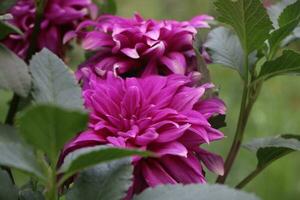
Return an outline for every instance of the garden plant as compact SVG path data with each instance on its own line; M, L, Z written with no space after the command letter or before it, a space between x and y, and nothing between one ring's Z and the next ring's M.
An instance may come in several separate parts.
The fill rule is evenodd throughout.
M215 15L201 14L187 20L161 19L148 19L137 13L132 13L132 17L117 16L118 0L0 0L0 90L9 92L13 94L4 113L5 119L0 121L0 200L171 200L261 200L257 194L244 191L245 187L277 160L286 155L300 150L300 133L270 133L274 136L245 139L248 122L265 83L279 76L297 76L300 72L300 54L294 45L300 38L300 0L283 0L278 2L255 0L213 0ZM237 121L228 120L228 107L225 100L221 98L222 86L215 85L210 69L216 65L235 70L241 81L241 99ZM243 147L256 155L258 165L232 186L228 184L228 177L232 176L233 167ZM228 139L227 135L234 135L226 157L222 152L211 150L214 145ZM232 123L236 128L234 133L227 133L223 128ZM215 176L215 181L208 180L207 175ZM300 119L294 119L297 124ZM284 108L277 108L284 112Z

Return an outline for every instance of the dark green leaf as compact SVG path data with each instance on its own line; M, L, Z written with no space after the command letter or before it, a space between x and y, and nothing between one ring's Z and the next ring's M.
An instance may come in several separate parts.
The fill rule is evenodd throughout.
M3 170L0 169L0 200L18 200L18 191L17 189L12 182L7 172Z
M43 191L45 191L45 186L40 184L39 183L37 180L31 178L31 179L19 188L19 200L44 200L45 198L43 195Z
M6 22L0 20L0 40L4 39L5 38L10 34L15 33L22 35L23 34L22 31L13 25Z
M73 188L67 193L66 198L68 200L119 200L126 196L126 193L132 183L132 178L133 168L129 160L119 160L108 163L98 165L95 167L82 172L79 176L75 181Z
M33 79L33 93L34 101L38 103L48 103L58 105L58 106L70 109L79 109L83 110L83 103L81 97L81 90L74 77L74 75L68 67L57 56L47 49L43 49L41 52L34 55L30 63L30 69Z
M262 79L266 80L275 76L280 75L291 74L295 74L300 73L300 54L294 51L290 50L284 50L283 55L272 61L269 61L263 64L261 71L257 80L261 80Z
M259 168L263 168L267 166L274 161L291 152L296 151L300 151L300 136L298 135L281 135L283 136L274 137L262 138L256 139L244 145L246 148L252 151L256 152L257 160L258 158L258 163L257 167Z
M300 0L297 0L296 2L292 4L287 6L280 15L278 21L278 23L280 27L285 26L285 25L290 23L290 22L295 20L296 19L300 17Z
M28 173L33 174L40 178L45 179L45 176L44 176L41 168L37 162L34 154L33 150L22 142L18 136L15 129L12 127L4 125L0 125L0 165L6 166L18 169Z
M10 9L17 1L18 0L1 0L0 3L0 14L4 13Z
M238 0L234 1L230 0L217 0L215 3L217 10L220 15L218 19L223 22L232 26L236 32L241 42L243 48L248 54L262 46L264 42L268 37L269 33L272 28L272 24L260 0Z
M65 159L64 162L59 171L63 173L66 173L65 176L69 176L81 170L99 163L106 162L113 160L131 156L135 155L144 156L151 156L150 152L142 151L135 149L126 149L116 148L105 146L97 146L93 147L83 148L70 153Z
M6 89L14 91L16 93L21 96L26 97L28 94L31 87L31 78L28 71L28 68L25 62L22 60L20 58L7 48L1 44L0 45L0 61L1 59L0 66L0 89Z
M64 109L54 106L46 105L39 105L28 108L18 117L17 122L20 132L28 143L32 145L36 148L46 152L51 159L52 163L56 163L56 160L60 150L63 148L64 144L78 133L86 128L88 118L86 113L84 113L77 111L64 110Z
M32 189L28 188L24 189L19 192L19 200L43 200L45 199L43 195L40 191L33 191Z
M243 50L242 48L239 40L237 36L230 30L224 27L218 27L213 30L209 33L207 41L204 45L204 46L208 48L212 59L213 63L224 65L224 66L229 67L238 71L243 78L245 74L244 63L245 65L244 58ZM249 59L250 65L253 65L256 60L256 57L254 53L253 53L249 55Z
M232 189L226 186L222 185L203 185L193 184L191 185L185 185L187 186L179 185L171 185L159 186L154 189L150 188L146 190L139 195L138 195L132 200L190 200L196 200L194 199L201 200L259 200L259 198L252 194L249 194L238 190Z

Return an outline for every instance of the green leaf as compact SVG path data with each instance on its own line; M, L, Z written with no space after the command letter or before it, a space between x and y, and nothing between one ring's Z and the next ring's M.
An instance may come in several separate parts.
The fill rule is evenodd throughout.
M0 165L15 168L28 173L33 174L38 177L42 179L45 179L45 175L43 175L43 172L39 164L37 163L36 158L33 151L28 145L24 144L18 136L15 129L12 127L4 125L0 125Z
M230 0L217 0L215 3L217 10L220 15L218 19L223 22L232 26L236 32L241 42L243 48L245 52L250 53L256 49L260 48L268 37L269 33L272 28L272 24L265 9L260 1L261 0L238 0L234 1Z
M285 0L275 4L268 8L268 12L271 19L275 28L278 29L282 29L276 33L274 32L273 31L274 36L270 35L275 41L279 40L284 37L287 37L281 42L280 46L286 46L293 41L300 38L300 27L298 22L298 28L294 29L291 34L287 36L286 34L291 30L289 29L293 29L294 23L297 23L299 16L299 11L298 13L298 17L292 18L297 15L297 13L295 9L289 6L295 6L296 9L299 8L299 1L297 0ZM275 35L278 37L282 37L280 39L276 39L276 38ZM281 27L279 25L278 19L279 21L280 19Z
M294 20L300 17L300 11L299 13L300 7L300 0L297 0L296 2L287 6L280 15L278 21L278 23L280 27L284 26Z
M22 113L17 119L17 123L19 127L20 132L27 142L37 148L48 154L52 162L52 164L56 163L57 157L64 144L78 133L86 128L88 118L87 114L77 111L73 111L67 110L51 105L37 105L29 108Z
M133 168L128 159L124 160L119 160L108 163L98 165L95 167L82 172L75 181L73 188L67 192L66 199L69 200L119 200L126 196L126 193L132 183L132 178Z
M273 55L275 54L278 48L281 44L283 40L293 32L299 23L300 22L300 18L299 17L295 19L272 32L270 38L269 37L270 50L270 54Z
M254 139L254 140L244 145L245 147L246 148L252 151L256 152L256 154L258 161L257 168L263 168L267 166L274 161L291 152L296 151L300 151L300 135L281 135L283 136Z
M116 148L100 145L102 146L97 146L79 149L69 154L65 159L63 164L59 170L59 172L64 173L65 173L65 177L68 177L79 171L97 164L127 157L135 155L144 156L150 156L151 154L150 152L142 151L135 149L128 149Z
M43 191L45 191L45 186L41 184L36 180L31 178L31 179L19 188L19 200L45 200L45 198L43 195Z
M31 87L31 77L30 77L26 63L11 51L7 48L1 44L0 45L0 61L1 59L0 66L0 89L5 89L14 91L16 93L21 96L26 97L28 94Z
M296 40L299 40L300 38L300 25L297 25L299 26L295 28L292 34L291 34L286 38L284 39L281 45L282 47L283 45L283 47L288 45L292 42Z
M262 79L266 80L275 76L282 75L291 74L295 74L300 73L300 54L294 51L290 50L284 50L283 55L274 60L265 62L262 67L259 75L256 81L258 80L262 80Z
M155 187L154 189L150 188L133 198L133 200L184 200L196 200L194 199L201 200L259 200L259 198L252 194L249 194L238 190L232 189L224 185L205 185L193 184L184 186L179 184L177 185L167 185Z
M22 31L15 26L11 24L0 20L0 40L4 39L5 38L10 34L15 33L22 35L23 34Z
M29 188L25 188L27 189L24 189L20 191L19 192L19 200L45 200L45 198L41 192L39 191L33 191L33 190Z
M40 103L49 103L63 107L69 109L78 109L83 110L83 103L81 97L81 90L74 77L74 75L63 62L53 53L47 49L43 49L42 51L33 56L33 58L30 63L30 71L32 75L33 79L33 92L32 94L35 102Z
M17 1L18 0L1 0L0 3L0 14L4 13L14 5Z
M278 48L282 43L282 41L290 35L295 29L299 23L300 21L300 11L299 13L300 7L300 0L298 0L294 3L289 5L286 3L287 4L279 4L282 5L282 11L278 19L279 28L272 32L269 40L270 48L270 53L271 57L275 54ZM284 5L288 6L284 10Z
M18 191L17 189L12 182L7 172L3 170L0 169L0 199L3 200L18 200Z
M244 60L243 50L240 43L240 42L238 38L234 33L234 32L227 28L223 27L219 27L214 29L208 34L207 42L203 45L208 48L212 59L213 63L220 64L238 71L240 73L241 77L245 77ZM256 59L255 53L253 53L249 55L249 60L251 66L255 63Z

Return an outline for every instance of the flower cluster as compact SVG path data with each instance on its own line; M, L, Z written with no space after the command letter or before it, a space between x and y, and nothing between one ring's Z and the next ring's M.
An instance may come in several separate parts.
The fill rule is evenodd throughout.
M81 65L77 73L79 79L84 81L83 94L85 106L90 112L88 129L80 134L66 145L63 151L61 161L69 153L80 148L97 145L109 145L121 148L134 148L151 151L156 156L149 158L134 158L132 162L134 166L134 177L133 184L128 192L127 199L146 188L156 186L160 184L191 183L205 183L204 165L210 170L220 175L223 175L223 161L221 157L203 149L199 146L223 138L223 134L210 125L209 119L216 115L225 114L226 109L223 101L216 97L212 98L205 98L205 92L215 86L210 83L200 85L195 83L193 74L197 74L193 43L197 32L196 28L208 27L206 20L212 18L206 15L196 17L190 21L182 22L170 20L159 21L142 19L138 14L132 19L106 15L100 17L95 21L88 20L81 23L76 30L67 34L65 38L66 41L75 36L80 38L85 49L95 52L93 56Z
M140 15L136 14L133 18L128 19L117 16L105 15L101 16L95 21L86 21L80 24L75 32L69 32L65 39L66 42L77 34L82 40L82 45L84 49L96 53L83 64L77 74L81 78L90 74L95 73L101 76L107 71L114 71L119 75L124 77L129 76L145 76L155 74L167 75L172 73L179 74L186 74L196 69L196 65L195 52L193 46L193 42L197 32L197 28L209 28L207 21L213 19L211 16L203 15L198 16L189 21L185 21L181 22L173 20L168 20L158 21L151 19L147 20L143 19Z
M37 51L45 47L49 49L58 55L63 56L63 37L68 32L75 29L78 24L83 20L97 15L97 8L91 2L91 0L49 0L46 5L37 38L33 38L37 41ZM23 35L11 34L1 42L21 57L25 59L29 47L33 30L36 19L36 6L34 0L18 0L15 6L12 7L9 12L14 17L9 22L19 28L24 33Z

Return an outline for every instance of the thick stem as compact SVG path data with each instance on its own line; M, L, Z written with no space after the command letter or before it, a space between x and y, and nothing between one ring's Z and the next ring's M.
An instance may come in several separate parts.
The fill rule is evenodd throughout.
M56 178L57 178L55 171L52 171L52 172L49 183L46 194L46 200L57 200L58 198L58 191Z

